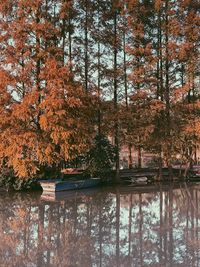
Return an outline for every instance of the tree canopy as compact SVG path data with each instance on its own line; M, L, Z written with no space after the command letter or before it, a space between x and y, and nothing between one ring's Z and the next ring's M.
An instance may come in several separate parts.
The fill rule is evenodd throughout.
M166 165L171 166L178 153L184 162L194 162L200 135L199 88L200 80L199 65L200 17L198 1L151 0L153 1L127 0L122 1L114 0L103 1L93 0L16 0L4 0L0 6L0 164L12 168L18 177L29 177L38 173L43 166L60 166L65 161L71 160L79 155L87 153L94 145L96 135L109 136L113 138L117 153L116 160L116 168L119 168L119 151L121 145L134 146L139 150L143 148L158 154Z

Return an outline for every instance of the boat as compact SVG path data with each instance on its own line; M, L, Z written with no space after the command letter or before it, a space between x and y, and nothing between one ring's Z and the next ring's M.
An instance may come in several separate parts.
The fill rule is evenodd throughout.
M43 180L39 181L40 184L43 190L43 192L58 192L70 190L75 190L93 187L98 186L100 183L100 178L88 178L90 179L72 180L65 181L61 180Z

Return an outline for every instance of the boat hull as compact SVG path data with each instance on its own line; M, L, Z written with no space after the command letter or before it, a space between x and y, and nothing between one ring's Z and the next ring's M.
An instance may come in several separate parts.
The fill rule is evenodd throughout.
M88 179L75 181L63 181L59 180L51 181L50 180L44 181L40 181L40 184L43 190L43 192L58 192L71 190L75 190L87 188L98 186L100 183L100 178L92 178Z

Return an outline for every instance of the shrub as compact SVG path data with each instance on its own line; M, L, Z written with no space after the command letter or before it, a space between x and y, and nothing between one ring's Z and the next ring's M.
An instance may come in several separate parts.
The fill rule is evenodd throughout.
M22 178L17 178L14 174L14 172L12 168L9 168L5 166L3 166L0 171L0 186L3 187L8 190L14 190L18 191L34 189L38 189L39 187L38 183L37 182L34 178L26 178L20 179Z
M111 174L116 158L116 150L115 148L104 135L97 135L95 138L94 144L93 146L88 153L86 157L87 171L91 176L97 176L102 178L106 178L107 176Z

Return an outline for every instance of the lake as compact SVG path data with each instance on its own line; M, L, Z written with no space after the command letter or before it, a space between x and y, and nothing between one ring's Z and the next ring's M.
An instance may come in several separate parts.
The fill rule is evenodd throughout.
M180 267L200 267L200 185L196 184L189 185L185 183L178 184L150 186L142 188L122 187L95 189L73 192L65 192L61 194L41 197L41 193L21 193L13 194L1 192L0 199L0 267L46 267L89 267L93 266L98 267L144 267L148 266L155 267L173 266Z

